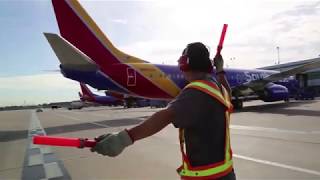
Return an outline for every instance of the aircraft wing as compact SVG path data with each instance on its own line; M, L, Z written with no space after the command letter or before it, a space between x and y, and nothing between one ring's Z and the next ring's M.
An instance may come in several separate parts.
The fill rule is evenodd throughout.
M251 89L255 91L256 90L262 90L267 83L278 81L289 77L295 75L299 73L302 73L306 71L318 68L320 68L320 60L317 60L294 68L290 69L289 70L277 73L264 77L264 78L251 81L245 83L240 86L235 88L235 90L242 90L250 88Z
M265 78L264 79L268 81L275 81L280 80L287 77L300 73L310 70L318 68L320 68L320 60L316 60L318 61L315 61L299 66L295 68L290 69L286 71L281 72L276 74L273 74Z

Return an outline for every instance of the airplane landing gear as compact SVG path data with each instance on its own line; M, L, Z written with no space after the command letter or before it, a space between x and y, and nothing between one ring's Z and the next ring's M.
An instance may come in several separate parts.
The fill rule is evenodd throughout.
M243 101L239 99L235 99L237 100L232 100L232 102L234 109L242 109L243 107Z

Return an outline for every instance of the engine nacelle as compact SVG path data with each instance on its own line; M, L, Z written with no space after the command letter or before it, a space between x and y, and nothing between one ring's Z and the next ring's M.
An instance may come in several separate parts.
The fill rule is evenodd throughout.
M260 94L260 98L264 101L266 102L270 102L284 100L288 100L289 98L289 93L288 89L284 86L278 84L270 83L265 86L263 93Z

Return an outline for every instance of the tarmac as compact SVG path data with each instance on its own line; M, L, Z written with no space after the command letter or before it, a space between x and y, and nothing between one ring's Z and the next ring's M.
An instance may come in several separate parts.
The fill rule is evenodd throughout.
M31 140L33 135L42 134L71 137L92 138L102 134L116 132L133 126L141 122L160 109L151 109L150 107L126 109L119 107L90 107L79 110L60 109L56 110L46 109L42 112L35 112L35 110L7 111L0 112L0 179L74 179L78 180L99 179L134 179L139 180L150 179L180 179L175 170L181 164L181 156L179 150L177 129L170 125L155 135L137 142L125 150L122 154L115 158L105 157L92 152L87 148L81 149L73 148L33 145ZM264 179L320 179L320 100L312 100L308 101L301 101L266 103L259 101L246 102L243 110L234 112L231 117L231 144L233 151L234 167L237 179L259 180Z

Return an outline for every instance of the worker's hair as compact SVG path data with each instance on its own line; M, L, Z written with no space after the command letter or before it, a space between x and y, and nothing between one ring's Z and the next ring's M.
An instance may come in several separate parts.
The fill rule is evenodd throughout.
M209 52L207 48L203 43L199 42L195 42L187 45L182 54L187 56L188 58L188 65L190 70L204 72L211 72L213 67L209 56L210 56Z

